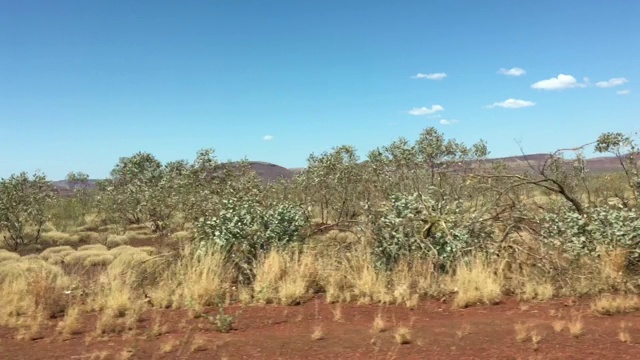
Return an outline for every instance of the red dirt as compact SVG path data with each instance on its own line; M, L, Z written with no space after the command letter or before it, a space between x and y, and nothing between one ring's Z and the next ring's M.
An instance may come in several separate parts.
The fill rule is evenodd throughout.
M402 306L357 305L341 305L342 320L336 322L334 315L337 305L326 304L320 297L301 306L232 306L225 309L226 314L239 313L234 330L227 334L216 332L212 323L205 318L191 319L185 311L167 310L149 310L142 316L135 335L112 335L102 338L90 338L95 328L95 315L86 315L81 333L66 340L55 334L55 319L51 321L43 331L43 338L36 340L15 340L16 330L0 327L0 359L99 359L98 353L105 355L104 359L411 359L640 359L640 348L633 340L640 342L640 313L611 316L598 316L588 313L588 301L569 302L560 300L550 302L521 304L512 298L499 305L474 307L458 310L451 309L450 305L435 301L423 302L415 311ZM571 336L566 327L559 334L554 331L552 324L557 319L569 320L570 313L583 313L584 334L576 338ZM523 342L516 342L514 325L519 322L530 323L542 337L536 350L530 338ZM411 329L411 344L398 345L393 337L396 326L405 326ZM385 332L374 334L371 329L374 318L380 310L389 328ZM168 333L155 337L150 334L154 320L159 314L168 328ZM623 343L619 338L621 320L628 321L632 344ZM321 326L325 338L314 341L311 336L317 326ZM163 352L161 347L173 341L177 344L171 351ZM202 347L193 350L193 341L201 341ZM206 313L216 316L217 309L207 309ZM469 334L458 335L466 326Z

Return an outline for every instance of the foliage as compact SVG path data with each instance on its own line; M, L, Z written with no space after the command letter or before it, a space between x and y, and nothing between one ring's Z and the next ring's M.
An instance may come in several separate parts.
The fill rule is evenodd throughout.
M448 199L439 203L431 196L423 196L419 194L407 195L391 195L389 206L373 213L370 219L373 235L373 256L378 267L387 270L392 270L400 260L415 257L430 257L446 268L452 265L459 258L472 250L481 250L483 242L491 240L493 235L490 225L480 220L476 214L465 214L463 201Z
M105 215L113 222L125 225L142 224L150 221L152 229L156 232L162 232L178 206L180 180L186 169L184 162L178 161L164 165L151 154L140 152L130 157L121 158L110 174L110 178L99 184L100 190L98 198L99 204Z
M3 237L5 243L11 250L17 250L29 242L38 243L42 234L42 230L48 219L47 206L53 198L53 188L44 175L37 172L30 177L25 171L0 180L0 231L6 232ZM27 237L27 230L33 231L32 237Z
M637 262L640 258L640 215L637 210L620 207L599 206L597 207L589 208L584 216L564 207L552 212L546 212L543 217L542 226L543 241L546 245L556 249L561 248L566 255L575 258L582 256L597 256L600 249L611 250L630 250L629 260Z
M50 214L50 221L58 231L68 232L86 224L86 216L90 214L94 205L92 193L89 187L89 176L81 172L70 172L66 178L69 189L73 192L71 196L62 196L55 198L48 210Z
M359 165L359 158L356 154L356 149L350 146L334 147L331 152L325 152L319 155L311 154L308 159L308 165L303 175L303 182L305 202L314 204L319 207L320 222L325 223L331 222L339 223L344 220L353 220L357 215L362 193L363 175L362 169Z
M378 191L382 192L387 197L393 193L401 193L405 194L420 193L436 188L444 190L449 187L452 175L469 173L472 160L481 160L488 155L486 143L481 140L472 146L468 147L454 139L445 140L444 135L431 127L424 130L413 145L406 138L400 138L388 146L375 149L367 155L371 173L370 180Z
M309 222L300 207L289 203L283 203L268 209L260 205L256 195L250 194L222 200L222 206L218 215L210 218L204 218L196 223L196 239L203 248L214 248L223 252L234 264L242 279L246 280L253 275L253 266L259 255L274 248L283 248L289 245L304 240L301 231Z
M637 159L639 152L638 146L630 135L628 136L621 133L607 132L600 135L596 143L595 151L599 153L611 153L617 157L624 171L627 178L628 184L632 192L636 205L640 194L640 165Z

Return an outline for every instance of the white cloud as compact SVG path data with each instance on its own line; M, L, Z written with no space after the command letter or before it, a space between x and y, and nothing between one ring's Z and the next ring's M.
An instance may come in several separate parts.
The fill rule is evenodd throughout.
M453 120L442 119L438 122L443 125L450 125L456 123L460 122L457 120L451 119Z
M445 109L440 105L435 104L437 105L432 105L431 108L423 107L418 108L414 108L408 111L408 114L416 116L428 115L433 114L439 111L443 111Z
M522 108L534 106L535 102L510 98L504 101L500 102L496 102L491 105L487 105L486 107L489 108L502 107L500 108L513 109Z
M446 75L448 74L440 72L442 73L435 73L427 74L419 73L413 76L414 79L424 79L437 80L441 80L448 76Z
M612 78L606 81L600 81L596 83L596 86L602 88L607 88L622 85L628 82L629 81L625 78L619 77L621 78Z
M585 84L578 83L576 79L572 75L559 74L557 77L539 81L530 86L535 89L548 90L559 90L578 87L585 87Z
M630 94L631 91L628 89L624 89L626 90L620 90L616 92L619 95L626 95Z
M516 77L524 75L527 72L523 69L518 67L513 67L515 68L507 69L501 68L498 72L498 73L509 76L516 76Z
M263 138L263 140L268 141L270 141L274 139L275 138L271 135L265 135Z

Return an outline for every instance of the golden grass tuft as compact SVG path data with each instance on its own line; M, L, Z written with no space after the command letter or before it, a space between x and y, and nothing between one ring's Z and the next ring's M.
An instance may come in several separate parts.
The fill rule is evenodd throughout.
M208 349L208 345L207 347L208 342L204 336L200 335L196 335L192 341L191 346L191 352L197 352L204 351Z
M312 339L317 341L318 340L322 340L325 338L325 334L321 325L319 325L315 327L313 332L311 336Z
M456 331L457 339L460 340L471 333L471 326L468 324L463 324L461 328L457 330Z
M551 325L552 325L553 330L557 333L561 333L567 324L566 321L557 319L553 321Z
M256 277L253 286L254 299L260 303L278 303L284 305L292 305L301 303L311 295L312 291L312 286L317 276L315 260L312 254L307 252L303 253L296 251L285 251L283 252L274 250L269 252L266 256L260 259L256 267Z
M223 254L213 251L198 253L190 247L185 247L175 265L161 284L165 291L150 294L154 303L158 302L154 297L170 298L174 305L198 308L217 305L221 300L225 299L230 289L234 273L228 264ZM177 284L172 286L168 284Z
M591 311L600 315L613 315L633 312L640 309L640 302L637 295L601 295L591 305Z
M378 313L374 319L372 326L372 332L376 333L380 333L385 331L387 330L387 326L383 318L381 313Z
M79 236L57 231L51 231L42 234L42 241L45 242L58 245L73 245L77 244L80 240Z
M82 316L81 318L82 310L79 305L73 305L66 310L65 315L62 321L58 325L58 331L64 335L67 336L75 335L79 334L82 326Z
M99 251L104 252L108 251L108 249L105 245L99 244L88 244L90 245L85 245L81 246L76 250L81 251Z
M20 255L16 253L7 251L3 249L0 249L0 263L2 263L6 261L15 260L20 260Z
M121 235L109 235L107 238L106 242L106 246L109 248L116 248L129 243L129 238L125 236Z
M181 342L177 339L170 339L162 344L160 349L161 353L169 353L175 351L180 343Z
M527 301L535 300L540 301L546 301L552 299L554 295L555 290L553 284L547 281L543 282L539 282L535 281L531 282L527 281L524 286L523 291L519 295L520 300Z
M618 333L618 337L621 342L628 344L632 344L632 338L629 331L630 323L623 320L620 324L620 328Z
M170 240L177 242L184 243L191 241L194 237L193 233L189 231L179 231L170 235Z
M71 253L64 257L64 262L71 265L84 265L85 261L90 258L94 257L98 257L108 255L108 253L102 250L87 250L83 251L76 251Z
M38 258L6 263L0 263L0 323L8 324L15 323L18 317L29 314L42 313L45 318L54 317L64 312L69 304L68 296L64 292L71 286L71 279L58 267L50 264Z
M103 254L98 254L87 257L82 264L86 267L99 266L107 266L113 262L114 258L112 255L105 253Z
M477 304L495 304L500 302L502 294L503 280L496 274L488 261L480 257L473 257L469 262L463 261L459 262L456 268L455 273L452 279L452 284L457 292L453 302L453 307L462 308Z
M79 242L87 243L92 244L97 243L101 241L101 236L99 233L91 231L80 231L74 234L79 238Z
M394 333L394 337L396 342L400 345L410 344L412 342L411 333L410 329L406 327L398 327Z
M531 325L527 323L519 322L514 325L515 331L515 335L516 341L521 343L525 341L530 337L530 333Z
M569 321L568 326L569 332L572 337L577 338L584 334L584 323L581 316L578 315L578 316L571 317L573 318Z
M42 259L47 260L50 256L62 253L75 252L75 251L76 250L69 246L65 245L66 246L60 246L52 247L48 248L41 252L40 256Z

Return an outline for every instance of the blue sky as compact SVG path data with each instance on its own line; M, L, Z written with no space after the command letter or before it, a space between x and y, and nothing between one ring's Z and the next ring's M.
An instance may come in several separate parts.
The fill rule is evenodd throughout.
M543 152L593 141L602 131L630 132L640 130L640 89L635 84L640 81L640 1L545 0L537 1L334 1L244 1L58 1L0 0L0 176L39 169L58 180L71 170L88 172L92 177L105 177L120 157L148 150L163 161L194 158L197 149L213 147L221 160L247 158L293 167L304 166L310 152L318 153L346 143L357 147L364 158L369 150L403 136L413 140L424 127L435 126L447 136L469 143L485 138L494 157L518 154L517 138L528 153Z

